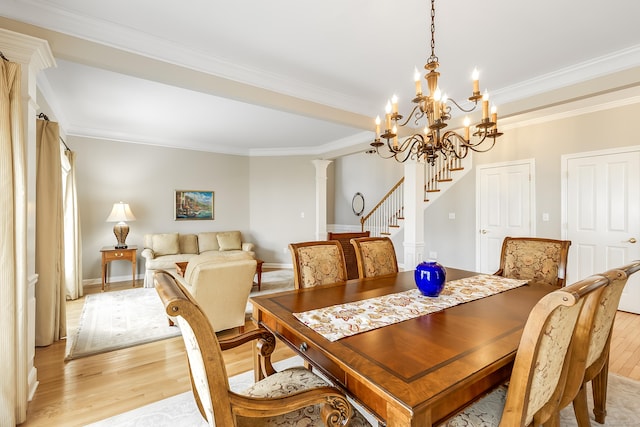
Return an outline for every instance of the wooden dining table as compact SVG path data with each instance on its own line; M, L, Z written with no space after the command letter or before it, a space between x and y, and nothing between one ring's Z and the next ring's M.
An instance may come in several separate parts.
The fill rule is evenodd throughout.
M511 290L448 308L444 310L339 339L332 342L299 321L293 314L415 289L414 271L405 271L393 275L363 279L356 279L343 283L252 297L254 321L268 329L335 384L389 427L415 426L426 427L437 424L509 378L523 328L529 313L538 300L558 287L531 282ZM479 273L447 268L447 281L473 276Z

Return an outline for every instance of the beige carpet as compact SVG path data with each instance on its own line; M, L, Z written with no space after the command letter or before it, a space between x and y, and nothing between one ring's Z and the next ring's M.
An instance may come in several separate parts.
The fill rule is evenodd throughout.
M115 416L86 426L87 427L208 427L207 423L201 416L197 408L192 392L189 391ZM253 371L249 371L229 378L230 388L239 392L246 389L253 384ZM296 356L273 364L277 371L293 366L303 366L303 359ZM377 425L373 417L366 415L371 425ZM361 413L365 414L364 409L353 403Z
M136 288L119 291L86 295L77 330L69 331L65 361L129 347L178 336L180 332L177 326L169 327L162 304L154 288ZM293 289L293 270L276 270L263 273L260 292L254 287L250 296L277 292ZM248 301L246 311L249 316L252 311L252 305Z
M180 329L176 326L169 326L162 302L154 288L136 288L119 291L85 295L85 301L77 330L69 332L66 361L101 353L143 344L180 335Z
M204 427L208 424L201 417L191 392L186 392L115 416L89 425L88 427ZM606 426L613 427L636 427L640 425L640 382L616 375L610 374L609 383ZM254 372L250 371L230 378L230 386L235 391L246 389L252 382ZM560 427L577 427L572 407L570 406L561 411ZM298 366L302 364L302 358L295 357L273 364L278 371L290 366ZM366 416L373 425L377 425L374 419L359 406L358 410ZM591 392L589 388L589 407L591 413L592 405ZM591 415L593 427L600 426Z

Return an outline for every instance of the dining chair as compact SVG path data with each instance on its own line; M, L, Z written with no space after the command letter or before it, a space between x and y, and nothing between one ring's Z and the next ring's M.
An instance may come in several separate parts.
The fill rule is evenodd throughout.
M262 327L231 338L219 340L202 309L183 287L167 271L159 270L154 275L155 287L164 305L167 314L175 318L180 328L186 349L192 390L200 413L210 426L291 426L295 425L362 426L370 425L360 413L355 411L342 392L303 367L292 367L277 373L271 363L271 356L276 346L275 336ZM223 351L257 340L255 352L258 358L256 377L257 382L241 393L230 390Z
M558 289L543 297L532 309L525 325L517 351L511 376L508 385L502 385L442 424L447 427L487 427L496 426L505 427L551 425L558 425L558 403L564 392L568 373L569 361L572 356L573 336L580 321L590 316L583 316L585 306L594 311L604 288L610 281L604 276L592 276L564 288Z
M350 241L353 238L366 237L370 237L370 231L365 231L361 232L327 232L327 240L335 240L340 242L344 254L347 273L347 279L355 279L359 277L358 272L357 261L354 247Z
M331 241L314 241L294 243L289 244L289 248L292 256L294 277L294 288L297 289L313 287L315 286L343 282L347 281L347 274L344 255L341 245L338 241L333 240Z
M590 426L587 403L586 386L591 380L594 406L593 412L597 423L605 424L609 356L611 335L619 302L624 288L630 276L640 269L640 261L636 261L619 268L607 271L602 275L608 278L610 283L605 287L593 317L591 328L587 331L588 339L586 343L576 345L586 348L584 354L580 353L573 357L569 370L570 373L565 387L565 391L559 406L559 410L572 402L578 426L583 427Z
M533 280L559 286L564 286L566 274L568 253L571 242L567 240L562 240L528 237L505 237L502 247L499 270L493 274L500 276L517 279Z
M390 274L398 272L398 265L394 246L392 240L387 237L362 237L360 238L351 239L351 244L354 246L357 262L359 278L373 277Z

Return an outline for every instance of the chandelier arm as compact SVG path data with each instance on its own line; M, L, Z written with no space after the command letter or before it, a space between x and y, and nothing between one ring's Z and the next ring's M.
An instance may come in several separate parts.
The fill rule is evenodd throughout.
M475 152L482 153L487 152L492 149L495 145L496 141L496 137L491 137L492 140L491 145L484 149L476 148L478 147L486 140L488 136L486 135L484 136L483 136L482 140L475 144L471 145L467 145L468 148Z
M457 103L454 99L449 98L448 97L447 102L452 102L457 108L463 112L468 113L472 112L476 109L477 105L477 101L475 101L473 106L469 109L465 109Z
M406 121L398 125L401 127L403 127L407 125L407 124L413 117L416 112L420 107L419 103L418 105L414 106L414 107L408 116ZM416 115L416 120L417 120L423 116L424 114L421 109L419 115Z

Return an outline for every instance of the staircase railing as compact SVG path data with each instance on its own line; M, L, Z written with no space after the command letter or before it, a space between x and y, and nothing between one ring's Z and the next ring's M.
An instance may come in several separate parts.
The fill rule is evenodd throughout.
M394 186L367 215L360 219L362 231L369 231L371 236L381 236L390 235L390 228L399 227L399 220L403 219L404 215L404 203L403 198L404 192L403 188L404 182L404 176Z
M445 182L450 182L453 180L452 176L452 172L462 170L462 160L456 157L445 159L442 156L437 157L434 165L425 164L424 173L425 171L425 190L424 201L429 201L429 193L440 192L440 183Z

